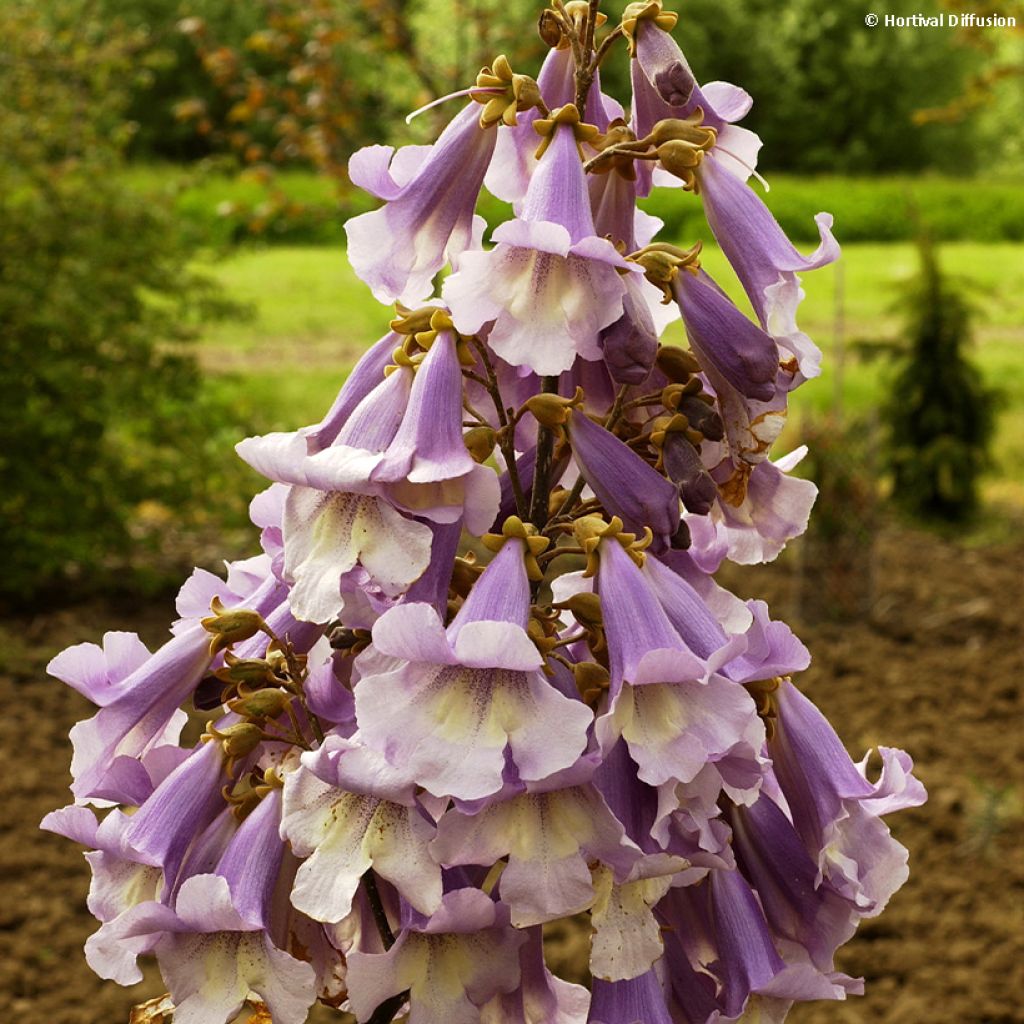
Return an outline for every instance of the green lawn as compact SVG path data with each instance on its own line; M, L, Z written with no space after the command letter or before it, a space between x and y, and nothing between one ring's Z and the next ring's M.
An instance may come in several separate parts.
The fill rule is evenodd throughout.
M211 372L211 386L226 394L263 429L290 429L317 420L329 405L352 364L364 349L386 331L391 310L376 304L366 287L354 277L339 247L279 247L244 249L211 268L232 296L253 304L252 320L209 327L201 343L202 362ZM795 394L788 442L797 443L800 415L809 410L826 410L839 399L848 413L868 411L878 400L887 369L880 362L864 363L850 342L892 336L898 325L891 310L896 284L914 271L916 255L911 244L846 244L841 263L804 276L806 295L799 323L827 353L823 376ZM1024 245L949 243L942 249L944 266L970 280L981 314L978 321L976 356L988 380L1006 394L996 446L997 469L986 487L990 498L1024 500ZM703 265L740 302L741 294L719 250L706 248ZM846 338L841 390L836 376L838 337ZM837 283L844 300L836 302Z

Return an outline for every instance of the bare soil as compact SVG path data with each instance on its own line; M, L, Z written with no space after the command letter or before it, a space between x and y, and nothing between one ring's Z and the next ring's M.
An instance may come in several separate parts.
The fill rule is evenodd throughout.
M1024 581L1024 542L972 551L923 532L891 527L878 540L872 612L853 623L804 624L799 630L815 657L804 680L809 693L832 719L854 756L879 743L909 749L931 794L928 805L892 818L893 834L911 850L911 879L880 919L866 923L840 956L839 968L866 978L867 996L841 1004L822 1003L799 1007L789 1018L795 1024L1004 1024L1024 1021L1024 702L1024 644L1020 628ZM84 906L89 874L79 848L36 829L43 814L67 801L68 728L89 711L84 700L43 673L48 657L67 644L99 637L106 628L136 628L148 642L159 643L172 613L169 602L119 606L97 602L0 623L0 748L4 752L0 789L0 1021L21 1024L124 1024L132 1005L163 991L152 968L144 982L129 991L94 978L83 961L82 944L95 925ZM793 595L813 589L814 579L800 581L799 557L787 557L778 565L737 573L727 581L749 596L767 596L778 614L793 616ZM555 929L550 950L553 965L567 975L578 975L585 960L585 934L578 926Z

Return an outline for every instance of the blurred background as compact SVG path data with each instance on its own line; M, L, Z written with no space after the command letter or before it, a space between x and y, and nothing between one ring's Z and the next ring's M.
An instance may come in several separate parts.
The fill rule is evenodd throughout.
M346 182L346 159L359 145L429 141L458 106L445 106L405 126L405 113L472 80L478 68L504 51L516 69L535 74L544 50L532 27L541 5L529 0L0 0L0 620L0 730L7 763L0 779L0 1014L23 1024L114 1024L160 988L155 974L128 992L93 978L83 962L88 868L68 843L34 832L41 815L65 801L70 727L88 709L43 671L56 649L123 627L159 645L173 616L173 590L192 566L250 553L256 543L245 508L262 481L233 455L239 437L318 421L361 352L386 330L389 317L345 264L343 221L370 204ZM772 188L763 198L800 248L814 245L814 213L831 210L844 253L838 264L806 276L801 325L826 352L823 378L797 393L780 453L803 442L812 446L805 467L822 489L810 532L771 566L729 571L724 581L746 596L764 596L800 629L816 660L804 680L856 756L878 741L909 749L932 796L929 804L894 821L895 834L911 849L912 879L879 921L865 926L838 966L868 979L865 999L799 1008L796 1023L997 1024L1024 1020L1024 832L1020 613L1024 558L1024 3L948 0L685 0L677 34L700 80L733 80L756 98L746 123L765 140L760 167ZM940 12L1016 17L1017 29L867 28L864 16ZM664 238L685 245L708 237L698 198L681 193L655 194L646 207L665 221ZM582 928L552 929L551 958L568 977L585 969ZM628 64L621 53L607 63L605 90L626 99ZM711 244L705 264L739 302L740 290ZM492 223L507 215L500 203L484 201ZM614 20L624 3L601 5Z

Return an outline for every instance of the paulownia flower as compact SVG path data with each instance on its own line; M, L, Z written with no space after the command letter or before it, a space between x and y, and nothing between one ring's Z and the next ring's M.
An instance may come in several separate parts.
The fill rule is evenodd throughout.
M213 873L194 874L179 887L172 906L154 903L140 905L130 928L124 930L124 938L147 935L158 938L153 948L175 1007L175 1019L186 1024L224 1024L233 1019L253 991L266 1003L276 1023L302 1024L316 996L317 982L315 968L279 948L271 939L273 898L285 851L278 834L280 818L280 790L267 795L230 840Z
M750 697L740 686L717 674L716 669L733 651L724 647L707 661L696 656L677 633L635 564L616 538L601 540L597 591L601 598L610 659L611 681L607 707L597 721L596 736L606 752L619 737L624 737L641 779L654 787L672 779L684 783L693 780L704 765L725 756L737 743L744 742L754 750L761 748L763 730Z
M520 986L512 992L497 994L480 1009L480 1024L536 1024L539 1020L549 1024L585 1024L591 994L584 987L564 981L548 971L544 958L542 928L534 927L526 930L526 940L519 949Z
M244 459L269 478L291 485L284 516L285 578L294 583L288 600L298 617L324 623L334 616L342 605L341 591L370 583L392 598L408 589L429 567L432 536L430 526L411 517L418 516L446 525L465 517L467 527L479 533L490 526L499 502L499 487L493 471L474 462L461 439L461 370L453 334L447 329L437 332L417 370L407 358L359 403L328 448L310 453L307 435L301 432L246 439L237 448Z
M470 801L500 791L506 757L510 758L523 781L537 781L572 765L585 747L592 716L586 705L563 696L542 673L542 657L526 631L531 597L525 564L528 539L510 538L471 589L470 596L446 629L434 608L423 604L402 604L385 613L373 627L373 647L377 652L400 661L390 670L361 676L355 690L357 718L362 739L396 765L407 765L421 786L437 796L449 795Z
M867 756L859 766L853 763L831 725L814 705L787 680L769 695L777 716L769 749L775 775L790 810L794 826L818 869L817 880L826 879L866 917L881 913L891 896L908 877L907 850L893 838L880 817L895 810L921 805L927 797L923 785L911 774L913 763L907 754L894 748L879 747L884 769L877 784L866 779Z
M590 360L600 359L599 333L622 314L624 286L618 273L640 270L623 259L611 242L596 235L579 150L579 140L588 137L588 126L580 124L577 110L569 104L545 121L534 122L547 132L546 151L534 172L518 218L501 225L493 232L494 250L465 253L457 272L445 281L443 292L458 330L472 335L491 322L488 343L497 355L513 366L525 367L539 375L553 375L569 369L577 355Z
M607 864L619 878L625 879L642 851L624 837L623 828L590 780L594 766L586 760L546 782L529 786L513 783L496 796L469 804L460 802L439 820L438 834L431 847L435 857L445 865L490 864L505 856L509 858L498 885L502 900L510 907L512 923L520 929L586 910L596 899L589 864Z
M190 696L211 665L210 633L193 617L179 623L176 634L152 656L133 634L108 634L103 650L90 643L69 648L51 660L47 670L101 706L95 716L73 726L72 792L80 799L106 799L120 801L148 787L148 776L138 760L153 748L175 744L186 717L178 708ZM287 588L269 573L269 561L264 562L266 575L250 592L232 593L226 584L205 573L226 608L239 605L266 617L286 600ZM202 614L210 614L208 602Z
M346 223L349 259L358 276L369 285L379 302L414 304L431 294L433 277L448 261L457 262L464 251L478 245L483 221L475 216L475 206L496 144L495 126L481 127L479 106L471 102L458 114L432 146L408 146L396 152L390 147L375 145L359 150L349 161L349 175L354 184L386 201L381 209L354 217Z
M709 1024L717 1020L738 1020L749 1007L753 1013L760 999L767 1003L757 1011L773 1007L782 1013L763 1019L781 1021L792 1002L798 999L845 999L847 994L862 991L862 984L838 973L822 973L804 960L791 962L780 954L755 893L738 871L714 870L703 883L672 889L658 907L666 928L665 975L673 994L673 1007L687 1024Z
M659 547L665 548L678 529L681 517L678 489L655 470L623 442L578 410L572 410L567 421L567 432L577 465L587 483L609 513L620 517L627 528L640 534L646 525L652 529Z
M416 804L414 779L408 772L388 766L379 755L353 741L330 735L320 749L303 755L301 768L286 777L281 831L298 857L306 858L299 868L291 895L292 904L315 920L338 923L350 913L354 894L364 873L372 866L376 874L392 883L413 907L427 916L439 908L442 893L440 868L426 850L435 828Z
M587 1024L674 1024L666 1003L665 992L657 971L653 968L638 977L613 981L594 978L592 999Z
M515 992L521 979L518 951L526 940L526 935L509 927L507 908L491 899L478 889L462 888L446 893L440 909L429 920L413 916L386 954L372 954L352 950L348 957L348 974L351 1008L360 1023L368 1020L377 1006L391 996L409 990L410 1024L478 1024L482 1008L497 995Z
M789 473L802 459L807 449L803 446L776 460L765 460L752 467L738 472L725 468L726 479L720 482L721 497L707 517L684 516L691 533L692 543L690 550L696 564L706 572L714 572L726 557L739 564L755 564L773 560L791 539L798 536L805 530L818 489L811 481L798 478Z

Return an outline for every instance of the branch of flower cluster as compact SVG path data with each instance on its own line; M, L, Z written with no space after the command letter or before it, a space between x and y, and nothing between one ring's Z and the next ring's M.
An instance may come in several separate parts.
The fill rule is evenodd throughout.
M498 444L505 462L518 514L524 520L529 517L526 500L516 461L514 425L511 421L501 393L496 373L487 348L475 335L472 342L480 356L486 372L486 380L475 374L466 374L478 382L487 390L492 399L501 429L498 433Z

